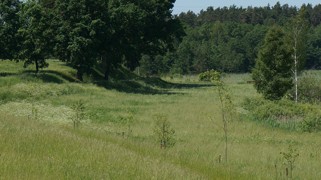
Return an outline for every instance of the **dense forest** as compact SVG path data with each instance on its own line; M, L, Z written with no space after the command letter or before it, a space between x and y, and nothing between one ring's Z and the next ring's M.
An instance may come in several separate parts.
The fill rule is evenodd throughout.
M185 29L186 35L181 43L177 45L177 50L173 53L169 53L164 57L153 57L153 63L146 63L150 61L150 57L145 57L142 61L149 73L181 73L186 74L202 72L211 69L227 72L249 72L254 67L257 55L265 35L272 26L281 26L286 32L291 28L293 20L298 16L300 11L306 22L306 36L304 42L306 47L305 58L305 68L312 69L319 69L321 66L321 54L320 50L321 44L321 5L313 6L309 4L303 5L299 8L285 4L285 6L278 3L273 6L259 7L250 7L244 8L235 6L220 8L209 7L197 14L191 11L182 13L178 15L179 20L183 23Z
M191 11L179 14L178 18L184 24L185 30L187 35L179 45L175 53L170 53L163 60L165 61L164 65L170 65L166 70L181 73L198 73L209 69L213 69L228 72L249 72L254 67L258 52L261 46L266 33L273 26L279 26L286 31L289 36L291 36L291 29L293 24L293 20L301 13L301 15L305 21L306 31L304 42L305 50L304 54L305 58L305 68L312 69L319 69L321 66L321 5L313 6L309 4L303 5L299 8L283 4L278 3L273 6L259 7L250 7L244 8L235 6L220 8L209 7L197 14Z
M303 4L300 8L278 3L272 6L260 7L249 7L245 8L233 6L220 8L209 7L197 14L191 11L182 13L178 15L172 15L172 9L176 0L164 1L158 0L154 1L112 0L71 0L67 1L59 0L30 0L26 1L12 0L1 0L0 7L0 59L8 59L25 62L25 66L35 64L37 72L40 68L48 66L46 58L56 58L68 63L77 70L77 77L81 80L84 73L89 73L97 66L104 72L106 80L113 70L121 66L125 66L132 70L139 68L139 72L146 75L161 74L191 74L203 72L210 69L226 72L250 72L255 64L258 52L266 34L271 27L278 26L284 30L290 39L293 23L298 16L303 17L306 37L302 38L304 49L301 53L304 58L304 67L308 69L321 69L321 5L312 6ZM289 41L289 46L293 43Z

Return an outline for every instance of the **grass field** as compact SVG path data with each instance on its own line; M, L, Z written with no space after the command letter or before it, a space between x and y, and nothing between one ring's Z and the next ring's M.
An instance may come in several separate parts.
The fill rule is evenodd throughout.
M143 78L132 75L130 79L112 78L112 82L105 82L101 80L94 81L89 77L88 83L79 83L74 77L75 71L60 62L52 60L49 68L37 75L33 74L31 69L23 69L21 64L8 61L0 61L0 179L287 179L285 159L281 152L288 153L290 144L299 155L294 163L293 179L319 179L321 175L321 133L309 133L273 128L257 121L252 121L247 118L248 112L241 107L245 98L254 98L259 97L252 85L247 83L250 79L249 74L235 75L227 75L224 79L228 87L240 118L234 120L229 123L228 140L228 163L220 162L220 157L224 156L224 134L218 95L215 86L208 83L198 83L197 77L189 76L171 79ZM158 114L166 117L175 131L176 144L173 148L161 149L155 138L153 131ZM72 120L76 111L71 107L81 100L85 107L85 116L79 128L74 129Z

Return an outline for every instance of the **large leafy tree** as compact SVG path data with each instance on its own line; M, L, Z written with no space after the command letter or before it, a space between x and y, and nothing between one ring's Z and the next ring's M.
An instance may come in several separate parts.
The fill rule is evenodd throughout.
M19 14L18 13L20 10L21 6L21 2L18 0L0 0L0 59L13 59L19 49L18 45L19 45L18 41L17 32L20 26L19 18Z
M55 5L55 11L56 17L55 21L58 28L56 35L57 42L55 47L56 55L62 60L67 62L77 70L77 79L82 80L83 73L89 72L94 65L106 49L105 46L108 41L109 30L108 17L108 0L56 0Z
M173 17L171 13L175 0L167 0L169 1L157 0L154 1L146 0L137 1L133 0L111 0L110 7L110 15L112 27L110 50L111 56L114 60L108 60L106 64L118 65L123 64L130 68L132 70L139 66L139 61L143 54L153 56L164 54L169 50L173 49L176 40L180 40L184 32L183 28L179 20ZM117 51L113 50L117 47ZM104 76L108 76L107 72Z
M37 0L28 0L24 5L21 12L22 25L21 26L18 33L21 38L21 49L19 53L19 58L25 61L24 65L27 66L31 64L35 64L36 68L36 72L38 72L40 68L47 67L48 65L45 60L51 53L52 49L54 33L52 27L51 29L51 24L52 14L45 9Z
M255 87L259 93L262 93L265 98L272 100L277 100L283 97L288 90L293 86L292 74L291 70L292 66L291 50L286 44L285 38L285 34L281 28L277 27L272 27L268 32L265 37L262 47L259 52L258 58L254 69L252 75L255 82Z
M132 70L136 68L139 64L142 54L153 56L161 54L165 54L168 50L173 48L175 40L180 38L183 33L183 29L178 20L172 17L171 10L173 6L174 0L168 1L157 0L155 1L144 0L140 1L126 0L56 0L55 5L55 9L57 17L56 21L58 26L57 37L56 53L59 58L68 62L76 69L78 78L82 79L83 73L88 72L95 64L99 64L105 72L105 78L108 79L112 68L116 68L120 65L125 65Z

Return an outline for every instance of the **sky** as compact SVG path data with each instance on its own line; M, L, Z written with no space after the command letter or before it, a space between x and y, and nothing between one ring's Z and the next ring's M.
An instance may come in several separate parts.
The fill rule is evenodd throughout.
M206 9L207 7L212 6L215 8L220 7L235 5L239 7L241 6L244 7L252 6L255 7L261 6L265 6L269 4L272 6L274 5L279 1L281 5L285 4L289 4L290 6L294 6L301 7L301 5L305 3L306 4L310 3L314 6L321 3L320 0L176 0L173 10L173 14L178 14L182 12L186 12L189 10L191 10L196 13L199 13L201 9L207 10Z

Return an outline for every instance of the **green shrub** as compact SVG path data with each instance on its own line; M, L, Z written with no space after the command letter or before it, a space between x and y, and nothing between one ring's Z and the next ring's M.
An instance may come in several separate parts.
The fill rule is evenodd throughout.
M316 78L317 77L309 76L304 76L300 78L298 84L298 99L300 102L313 103L320 103L321 101L321 80ZM289 93L289 95L290 99L294 99L295 95L295 90L296 89L292 88Z
M311 115L306 118L305 119L301 124L301 129L306 132L314 132L321 131L321 118L319 115L318 117L314 115L312 117Z
M215 81L221 78L221 73L217 71L213 70L210 70L199 74L199 81L204 81L208 82Z
M317 131L321 130L321 113L319 107L316 105L309 104L295 103L292 101L287 100L273 101L266 100L260 98L256 99L246 99L242 106L248 111L252 119L264 122L274 127L278 127L295 130L299 130L311 132L313 131Z

